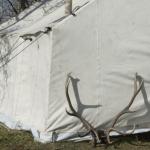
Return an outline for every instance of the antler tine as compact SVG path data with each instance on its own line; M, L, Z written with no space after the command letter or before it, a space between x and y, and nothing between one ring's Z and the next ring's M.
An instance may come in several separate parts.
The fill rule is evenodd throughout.
M67 99L67 101L72 112L73 113L69 113L66 109L67 114L74 116L78 115L74 108L73 108L70 98L68 90L69 90L70 77L71 73L70 72L67 76L66 82L65 91Z
M132 128L131 132L128 133L122 132L114 128L110 128L106 131L106 135L107 143L110 144L114 143L114 142L110 140L110 134L109 136L110 132L112 132L113 131L121 135L125 136L133 134L135 130L136 126L134 123L133 130Z
M136 75L134 85L134 93L129 104L125 107L124 112L126 109L128 113L129 109L133 103L136 97L139 93L140 92L144 82L144 81L143 77L139 86L139 88L137 88L137 73Z
M69 91L68 91L69 89L70 77L71 79L70 72L67 76L66 84L65 89L65 90L67 101L69 105L69 107L72 112L73 113L71 113L66 110L67 114L73 116L77 117L83 124L83 126L87 129L89 133L91 133L93 144L95 146L98 140L99 142L100 140L99 136L97 132L92 125L79 114L77 112L73 107L72 103L71 102L70 96L69 95Z
M135 94L138 88L137 87L137 78L138 74L136 73L135 72L134 84L134 92Z
M135 111L131 111L129 110L134 101L136 97L139 93L140 92L144 82L144 81L143 77L140 83L139 87L137 87L137 78L138 74L136 72L134 82L134 93L128 105L116 116L112 124L111 128L107 129L106 132L106 136L108 144L112 144L113 143L110 139L110 132L114 131L120 134L126 136L124 135L129 135L134 133L135 129L135 124L131 132L129 133L125 133L121 132L114 128L116 124L121 116L127 113L131 113Z
M136 125L134 123L133 130L132 128L131 132L128 133L122 132L114 128L109 128L109 132L113 131L121 135L125 135L123 136L129 135L133 133L134 133Z
M140 84L138 89L137 86L137 73L134 81L134 93L129 103L116 117L112 125L112 127L114 127L120 117L126 113L131 113L131 111L129 109L133 103L136 97L140 91L144 82L143 78Z

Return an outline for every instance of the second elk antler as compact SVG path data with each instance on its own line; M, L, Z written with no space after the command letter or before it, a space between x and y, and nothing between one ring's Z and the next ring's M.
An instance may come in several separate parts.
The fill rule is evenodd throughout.
M132 113L135 111L130 111L130 108L133 103L134 102L136 97L139 93L140 92L144 82L143 78L141 78L141 80L139 84L139 88L137 84L138 80L138 75L136 72L134 82L134 92L132 97L128 105L119 113L117 115L114 119L111 127L107 129L106 128L105 134L107 139L107 143L110 144L114 143L110 140L110 133L113 131L118 133L119 134L124 136L127 135L133 134L135 130L135 124L131 132L129 133L124 133L116 129L115 130L115 126L122 115L123 117L123 115L128 113Z

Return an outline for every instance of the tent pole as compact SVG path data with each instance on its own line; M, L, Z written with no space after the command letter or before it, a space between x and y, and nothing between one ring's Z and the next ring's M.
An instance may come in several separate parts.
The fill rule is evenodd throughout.
M72 3L73 0L65 0L65 14L67 15L71 15L72 13L72 5L73 1Z

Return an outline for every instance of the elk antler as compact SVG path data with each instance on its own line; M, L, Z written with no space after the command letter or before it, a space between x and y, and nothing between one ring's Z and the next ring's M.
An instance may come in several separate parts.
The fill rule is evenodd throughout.
M136 97L139 93L140 92L144 82L143 77L138 88L137 87L137 78L138 76L136 72L135 76L134 85L134 93L128 105L116 116L113 122L111 127L106 130L106 134L107 142L108 144L112 144L113 143L110 139L110 133L113 131L119 133L120 135L124 135L124 136L126 135L133 134L135 130L135 126L134 124L133 130L129 133L125 133L121 132L116 129L115 130L115 125L116 125L120 117L124 115L125 114L129 113L133 113L135 111L131 111L129 110L134 101Z
M68 92L70 80L71 79L70 72L67 76L66 84L65 88L65 92L67 100L69 107L72 112L68 112L66 109L66 111L68 115L77 117L82 123L83 125L88 131L91 135L92 136L92 140L93 146L96 146L98 140L100 143L100 139L99 136L97 132L91 124L86 120L78 113L77 112L73 107L72 102L71 104L71 100L69 94L69 90Z

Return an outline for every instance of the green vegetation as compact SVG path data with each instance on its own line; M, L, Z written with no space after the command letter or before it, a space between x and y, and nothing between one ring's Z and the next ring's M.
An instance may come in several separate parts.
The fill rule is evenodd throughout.
M102 146L95 148L93 148L89 142L82 142L78 143L68 142L63 142L53 143L43 144L34 141L32 136L31 133L27 132L19 131L8 131L5 129L1 127L0 128L0 150L116 150L114 149L121 150L145 150L149 150L150 148L150 133L147 133L134 136L118 138L116 138L121 140L112 145L108 146Z

